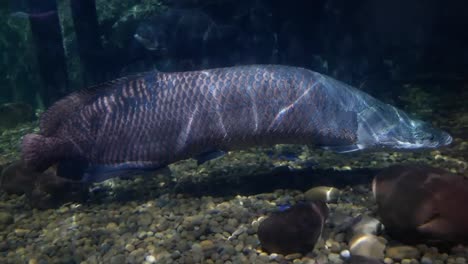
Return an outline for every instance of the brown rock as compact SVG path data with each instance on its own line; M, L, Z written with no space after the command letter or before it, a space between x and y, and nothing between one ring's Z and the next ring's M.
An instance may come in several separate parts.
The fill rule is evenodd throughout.
M285 255L296 253L300 253L305 254L313 249L322 232L325 221L328 215L328 208L324 202L318 201L310 202L299 203L284 211L274 213L270 216L260 223L258 230L258 236L262 246L267 252L274 253L279 253Z
M468 200L468 179L461 175L457 175L441 169L420 165L411 165L403 166L399 165L388 168L384 170L376 176L373 182L373 191L378 207L378 213L387 231L396 238L409 242L415 242L419 241L430 242L468 242L468 210L464 209Z

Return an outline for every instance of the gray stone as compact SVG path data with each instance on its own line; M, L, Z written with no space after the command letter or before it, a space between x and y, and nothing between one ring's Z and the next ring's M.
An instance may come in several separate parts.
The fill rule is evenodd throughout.
M0 212L0 227L4 227L9 225L13 223L14 221L13 215L7 212Z
M373 258L380 259L384 259L385 242L380 238L370 234L365 235L356 236L351 240L350 245L350 249L351 255L358 255Z
M386 248L386 256L395 260L412 259L417 259L420 257L420 253L418 249L414 247L410 246L395 246L391 247Z
M383 226L380 221L372 217L365 215L363 215L357 223L353 225L352 230L352 236L368 234L374 235L378 235L383 229Z
M110 258L110 263L121 264L122 264L126 263L126 259L124 255L120 254L113 256Z
M319 200L325 202L335 202L339 199L341 192L337 188L325 186L319 186L310 189L304 193L304 197L306 200L313 201Z

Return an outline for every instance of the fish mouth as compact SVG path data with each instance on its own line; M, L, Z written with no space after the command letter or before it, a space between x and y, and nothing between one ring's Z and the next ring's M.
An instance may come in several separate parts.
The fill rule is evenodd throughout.
M445 132L444 131L442 135L442 139L440 145L441 146L445 146L450 145L453 141L453 137L449 134Z
M157 45L156 45L146 38L145 38L138 34L134 34L134 38L139 42L147 49L151 51L155 51L159 49L158 48Z

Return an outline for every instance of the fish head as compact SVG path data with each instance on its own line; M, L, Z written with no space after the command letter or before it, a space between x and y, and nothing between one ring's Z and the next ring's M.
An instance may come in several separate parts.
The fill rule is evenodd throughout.
M139 25L134 35L134 38L148 50L156 52L165 52L167 46L165 42L166 38L165 27L163 26L156 27L151 24L153 23L148 22L144 22Z
M398 150L433 149L448 145L452 142L452 137L446 132L434 127L429 123L416 119L410 117L403 111L387 104L379 103L365 109L359 113L358 129L357 134L357 143L360 149L369 148L384 148Z

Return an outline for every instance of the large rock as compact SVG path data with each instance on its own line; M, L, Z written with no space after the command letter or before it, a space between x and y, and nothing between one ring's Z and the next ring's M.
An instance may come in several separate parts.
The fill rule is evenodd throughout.
M349 244L350 246L350 251L352 256L361 256L370 258L375 259L384 259L384 252L386 245L386 241L382 238L369 234L365 234L363 235L359 235L352 238Z
M468 210L464 210L468 201L468 179L464 176L453 174L442 169L419 165L411 165L403 166L399 165L385 169L376 176L373 182L373 191L378 207L378 213L388 233L394 237L407 242L468 242Z
M325 221L328 215L328 207L324 202L318 201L313 202L306 202L297 204L284 211L274 213L263 221L258 228L258 236L262 246L268 253L278 253L286 255L293 253L301 253L305 254L313 249L322 232Z
M20 195L30 193L34 187L34 183L38 173L31 173L26 170L21 166L21 162L17 161L5 167L2 171L0 178L0 189L10 194L15 194Z
M383 228L383 226L379 220L374 218L367 215L361 215L354 219L354 223L352 225L348 230L346 238L350 240L354 237L361 235L365 235L367 234L374 235L378 235L382 232Z
M317 186L319 187L314 187L310 189L304 193L304 197L306 200L313 201L320 200L318 201L329 202L335 202L339 199L341 192L337 188L325 186Z
M56 172L53 167L43 173L36 172L26 169L20 161L18 161L11 164L3 170L0 179L0 188L10 194L15 194L20 195L25 194L29 199L33 207L44 209L58 206L65 202L72 201L84 201L87 197L87 187L79 181L70 180L56 175Z

